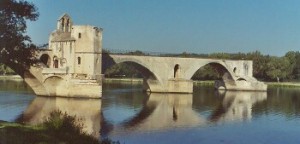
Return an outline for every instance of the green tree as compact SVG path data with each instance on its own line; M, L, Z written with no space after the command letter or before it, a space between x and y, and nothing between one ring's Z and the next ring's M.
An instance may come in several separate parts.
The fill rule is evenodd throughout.
M119 77L136 78L140 78L142 77L141 72L136 69L133 65L132 63L119 63L121 64L117 64L109 68L105 71L105 76L108 77Z
M215 70L212 66L208 64L209 65L206 65L202 67L198 70L195 73L192 77L192 80L215 80L222 79L222 75Z
M13 70L5 65L4 64L0 64L0 75L13 74L15 74Z
M266 73L268 77L268 79L272 80L276 80L278 77L281 80L285 80L290 74L291 76L291 71L289 70L291 66L290 62L289 62L288 58L284 57L271 57L269 62L267 64L267 69Z
M269 63L270 58L267 54L267 56L262 55L259 51L254 51L256 52L247 53L247 55L245 57L246 60L252 60L253 62L253 73L254 77L258 78L259 79L263 79L261 80L267 79L267 77L266 73L267 67L266 68L268 61Z
M300 52L298 52L300 51L296 52L295 61L295 65L293 71L293 75L296 77L294 78L300 80Z
M295 68L297 64L296 55L297 57L297 52L291 51L290 51L286 53L284 57L285 57L289 60L290 66L286 71L289 71L287 72L291 74L289 75L288 76L289 79L294 79L296 78L296 74L294 72Z
M0 3L0 62L10 66L18 73L22 73L27 66L34 62L32 55L33 55L32 51L35 47L31 42L30 37L25 34L27 26L25 21L34 21L38 19L39 14L36 7L31 3L25 1L19 0L1 0Z

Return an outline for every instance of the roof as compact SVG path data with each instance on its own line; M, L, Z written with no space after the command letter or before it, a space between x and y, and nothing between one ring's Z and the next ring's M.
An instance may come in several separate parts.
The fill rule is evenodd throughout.
M65 13L59 17L58 20L60 20L64 17L66 17L70 18L70 16L66 13Z
M55 32L53 35L53 39L50 41L57 41L55 42L64 41L75 41L76 39L71 36L71 32Z

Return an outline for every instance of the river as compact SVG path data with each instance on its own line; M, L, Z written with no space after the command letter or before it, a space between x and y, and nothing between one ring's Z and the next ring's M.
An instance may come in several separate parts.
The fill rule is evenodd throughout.
M194 87L194 94L147 94L141 91L141 84L137 83L106 83L103 87L104 91L101 100L97 99L83 99L39 97L35 96L28 86L22 81L0 80L0 120L12 122L22 120L23 123L34 125L43 121L53 110L59 110L67 113L70 115L75 115L81 119L84 125L84 131L98 138L109 138L115 141L128 144L135 143L164 143L162 144L184 143L220 144L219 143L237 144L270 143L274 144L291 143L299 144L300 140L299 134L300 132L300 88L271 88L266 92L237 92L233 91L221 92L216 91L210 86L198 86Z

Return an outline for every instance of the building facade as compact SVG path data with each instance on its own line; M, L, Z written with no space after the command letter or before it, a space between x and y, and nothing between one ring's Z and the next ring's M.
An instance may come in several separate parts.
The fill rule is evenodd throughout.
M68 14L64 14L57 20L57 28L50 34L49 41L49 46L47 50L47 54L41 56L44 66L42 73L47 79L52 76L58 78L62 78L64 83L59 83L60 87L55 87L55 95L65 95L73 97L72 90L78 91L76 87L82 90L75 95L84 95L91 92L91 95L100 95L101 89L101 81L102 77L101 73L102 45L102 29L94 26L86 25L73 25L73 22L71 18ZM65 90L58 90L62 88ZM85 90L81 89L85 87ZM64 91L66 92L59 92Z

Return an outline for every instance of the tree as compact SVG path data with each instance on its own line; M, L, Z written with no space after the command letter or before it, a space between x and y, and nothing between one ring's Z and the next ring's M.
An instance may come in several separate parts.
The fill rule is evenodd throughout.
M300 52L298 52L300 51L296 52L295 61L295 65L293 71L293 75L294 75L296 79L300 80Z
M19 0L1 0L0 3L0 63L4 63L14 69L19 74L23 72L30 64L34 62L32 57L33 53L32 54L32 49L36 48L36 46L32 44L29 36L25 34L27 26L25 21L34 21L38 19L39 14L36 7L31 3L25 1Z
M297 57L297 52L291 51L290 51L286 53L284 57L285 57L289 60L290 66L287 71L291 74L287 77L290 79L294 79L296 78L296 74L294 72L296 65L297 67L297 62L296 57L297 59L296 55Z
M267 64L267 69L266 73L269 79L272 80L276 80L278 78L282 80L286 79L290 74L291 76L291 71L289 70L291 66L290 62L289 62L288 58L284 57L271 57L270 61Z

